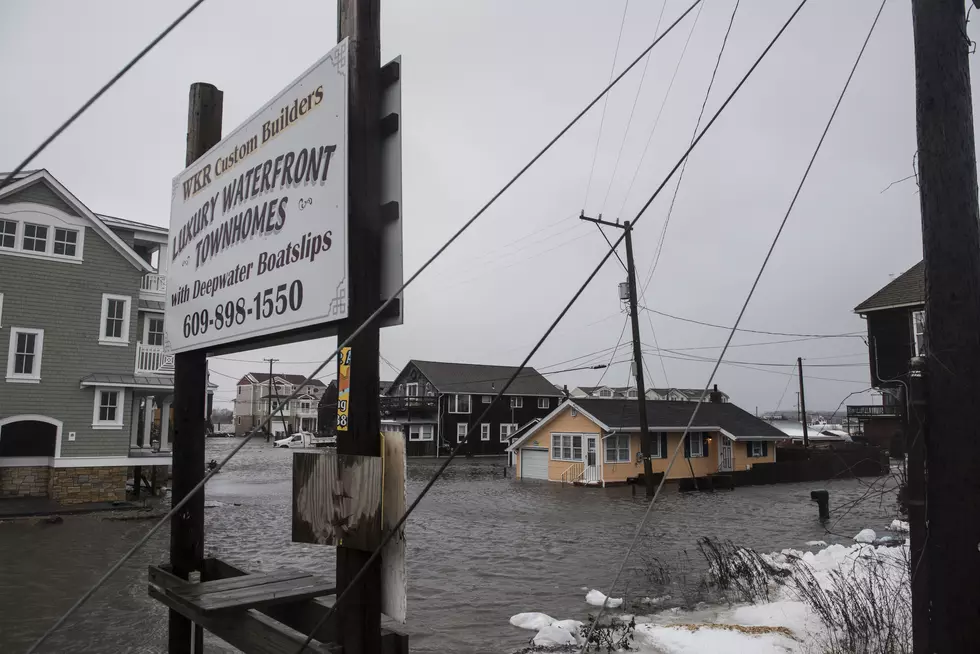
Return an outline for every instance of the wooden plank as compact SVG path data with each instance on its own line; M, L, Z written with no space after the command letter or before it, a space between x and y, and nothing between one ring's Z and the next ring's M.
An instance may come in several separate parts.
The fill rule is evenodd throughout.
M189 599L212 593L285 581L313 576L307 573L296 571L288 571L284 570L271 573L247 574L240 577L195 583L190 584L176 592L181 596Z
M156 566L149 566L149 577L148 594L191 622L204 628L234 647L248 654L295 654L306 638L302 633L253 610L234 612L217 616L204 615L174 601L168 590L178 589L190 583L179 578ZM323 654L343 654L339 646L314 640L308 646L307 651Z
M231 609L254 608L261 605L279 604L290 601L297 601L334 594L336 590L332 582L310 576L305 578L288 580L259 586L234 589L203 595L196 599L197 606L205 613Z
M298 542L341 546L371 552L381 543L382 457L342 454L331 451L308 453L295 453L293 461L292 528L292 541Z
M384 443L384 480L382 514L382 523L383 533L387 534L402 517L406 509L406 487L407 465L404 436L400 434L383 433ZM406 620L407 602L406 544L404 526L387 544L382 553L382 612L392 619L404 624Z
M257 610L302 633L309 634L330 610L330 605L321 600L307 600L256 608ZM409 638L407 634L382 626L381 630L382 654L409 654ZM218 559L210 558L204 560L204 573L208 580L244 575L245 571ZM335 613L322 624L313 636L321 642L335 642L336 622L337 617Z

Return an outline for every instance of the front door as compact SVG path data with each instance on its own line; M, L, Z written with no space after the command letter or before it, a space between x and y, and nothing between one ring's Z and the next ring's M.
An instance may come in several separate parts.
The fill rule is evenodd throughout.
M733 461L732 440L724 436L720 436L719 461L719 472L729 472L733 470Z
M591 435L586 437L586 446L584 456L584 466L583 481L588 482L600 482L600 470L598 458L597 436Z

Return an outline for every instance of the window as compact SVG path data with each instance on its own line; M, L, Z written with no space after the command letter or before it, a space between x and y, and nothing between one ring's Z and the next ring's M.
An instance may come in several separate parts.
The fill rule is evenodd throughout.
M704 437L701 432L692 432L688 434L689 448L689 458L698 458L703 456Z
M613 393L612 390L608 389L602 389L598 392L598 396L604 398L609 398L613 397Z
M491 427L490 423L481 423L481 441L490 441L490 431Z
M456 431L457 431L457 442L463 442L466 438L468 430L468 423L458 423Z
M0 220L0 247L13 249L16 245L17 222L5 220Z
M155 318L149 317L147 320L147 324L146 345L161 346L164 344L164 320L161 318Z
M239 427L241 424L241 418L240 416L236 418L236 423Z
M550 409L550 398L542 397L537 399L537 405L538 409Z
M106 345L128 345L129 336L130 310L131 297L103 294L100 336L99 343Z
M510 408L523 408L523 397L510 397Z
M763 443L760 441L754 441L750 443L751 447L751 457L761 457L765 456L764 452Z
M23 250L42 253L46 252L47 246L47 234L48 228L47 226L25 223L24 227L23 244Z
M925 311L915 311L912 315L913 330L914 338L914 350L915 356L923 356L926 354Z
M577 461L582 461L582 434L568 434L552 433L551 437L552 441L552 460Z
M499 437L501 442L505 443L509 441L510 436L516 432L519 426L515 423L504 423L500 425L500 432Z
M492 396L488 395L483 395L482 398L482 403L485 404L491 404L492 400Z
M93 417L93 428L102 429L122 429L123 415L123 390L96 388L94 395L95 403Z
M54 246L53 250L54 254L59 255L72 257L76 257L77 240L78 232L74 230L55 228Z
M238 389L238 394L239 396L242 395L244 388L245 387L239 386Z
M471 395L464 395L458 394L449 396L449 413L464 414L469 414L471 411Z
M633 388L629 388L627 392L627 397L631 399L633 399L637 398L638 394L637 390Z
M409 441L433 441L433 425L429 424L420 425L418 424L409 425Z
M631 460L630 453L630 436L627 434L619 434L607 437L605 447L605 460L609 463L626 463Z
M664 432L651 432L651 458L666 458L666 452L667 434Z
M10 337L8 353L8 362L6 379L11 382L36 383L40 381L41 364L43 345L43 330L12 327Z
M419 397L419 383L407 383L404 387L406 397Z

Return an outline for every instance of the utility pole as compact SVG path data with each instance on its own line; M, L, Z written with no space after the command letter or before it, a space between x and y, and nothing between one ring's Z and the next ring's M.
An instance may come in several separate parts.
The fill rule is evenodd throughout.
M908 511L910 530L910 552L913 642L911 651L917 654L929 654L929 650L928 561L924 558L926 529L926 490L925 467L926 419L928 400L926 393L927 381L925 377L926 360L920 356L910 360L910 374L908 388L900 387L900 404L902 411L907 455L906 494L905 501Z
M267 415L269 418L266 430L266 442L268 443L270 439L270 435L272 428L272 413L273 377L273 363L280 360L273 358L266 358L263 360L269 362L269 375L267 393Z
M625 239L627 258L626 266L628 275L629 297L629 303L632 331L632 341L640 424L641 446L644 468L644 475L647 497L653 497L657 487L654 482L651 462L652 442L648 424L646 401L637 305L637 296L634 261L631 235L632 229L629 220L621 224L602 220L601 215L597 218L586 217L583 211L579 219L625 230Z
M802 358L798 356L799 386L800 389L798 394L799 402L799 409L803 431L803 440L804 448L809 448L807 417L805 405L804 382L802 363Z
M929 537L919 534L919 542L924 542L928 567L929 652L973 652L980 641L980 596L975 585L980 576L980 521L971 518L980 514L980 430L975 413L980 390L980 243L980 220L969 58L972 46L966 29L964 0L912 0L916 96L918 175L925 269L926 365L926 519Z
M348 103L348 231L349 252L348 317L338 328L338 341L345 341L381 304L380 232L381 222L381 157L380 0L337 0L337 41L349 38ZM368 324L351 344L347 431L338 429L337 450L339 454L381 456L379 389L379 322ZM337 619L339 644L346 654L373 654L381 651L381 560L379 556L339 606ZM338 595L346 590L370 557L370 552L337 546L336 581Z
M172 480L172 502L175 506L200 482L205 473L205 419L207 384L207 355L204 349L175 354L174 399L174 430ZM223 93L211 84L195 83L190 86L185 166L189 166L221 140ZM197 493L171 520L170 559L174 574L186 580L192 572L200 572L203 565L204 547L204 490ZM169 613L168 640L168 654L188 654L203 652L203 629L171 609Z

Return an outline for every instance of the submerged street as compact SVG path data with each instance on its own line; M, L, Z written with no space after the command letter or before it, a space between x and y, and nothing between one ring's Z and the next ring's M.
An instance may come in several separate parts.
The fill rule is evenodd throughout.
M512 627L507 620L517 612L534 611L584 620L591 609L583 600L588 589L607 590L646 504L627 487L596 489L503 478L502 459L456 460L408 522L408 625L412 652L451 653L512 652L526 645L533 633ZM853 535L865 527L882 528L897 514L893 495L868 494L869 479L738 488L732 492L680 494L669 484L651 516L643 546L630 567L656 556L670 567L676 579L683 576L695 585L705 564L695 542L704 535L767 552L788 548L806 549L806 541L851 544ZM61 525L22 520L0 523L0 559L19 563L0 567L0 652L22 651L47 628L153 524L149 521L113 521L107 513L65 517ZM271 571L284 566L333 577L335 548L290 543L291 450L275 449L258 439L248 444L206 488L206 552L252 571ZM146 566L166 561L169 532L164 528L40 649L45 652L165 652L167 612L146 594ZM439 460L409 460L408 493L410 501L435 470ZM816 487L830 490L832 535L821 526L809 495ZM208 439L207 458L222 458L238 439ZM631 590L614 589L612 596L632 598L643 574L630 574ZM237 651L206 633L207 652Z

